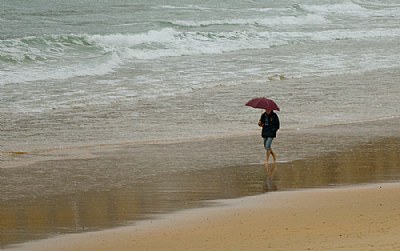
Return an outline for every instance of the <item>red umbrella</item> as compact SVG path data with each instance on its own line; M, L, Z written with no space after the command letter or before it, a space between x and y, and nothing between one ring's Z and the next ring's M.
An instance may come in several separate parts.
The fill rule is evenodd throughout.
M263 98L255 98L247 102L246 105L254 108L259 108L269 110L273 110L280 111L280 109L276 103L273 100L262 97Z

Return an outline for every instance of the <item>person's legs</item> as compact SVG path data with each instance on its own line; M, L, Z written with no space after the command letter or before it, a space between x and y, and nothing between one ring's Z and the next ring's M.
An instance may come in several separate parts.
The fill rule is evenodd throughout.
M273 162L276 163L276 156L275 152L273 152L272 148L271 150L271 154L273 158Z
M269 159L271 154L271 149L267 149L269 150L266 150L266 163L269 163Z
M274 162L275 164L276 160L276 156L274 152L273 152L271 147L272 145L273 138L271 137L267 137L269 138L264 138L264 146L266 150L266 163L270 162L269 161L270 154L271 155L272 155Z

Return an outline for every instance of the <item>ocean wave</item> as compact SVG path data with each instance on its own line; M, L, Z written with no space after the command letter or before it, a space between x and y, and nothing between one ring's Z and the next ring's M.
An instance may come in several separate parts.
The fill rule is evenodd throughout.
M88 35L84 34L78 35L70 34L68 35L35 36L0 41L0 62L5 63L0 66L0 84L5 84L27 82L54 79L52 80L66 79L79 76L86 76L103 75L113 71L117 67L121 64L121 59L116 55L105 50L90 42Z
M301 4L300 7L305 10L309 12L316 13L323 15L335 13L336 14L341 14L341 15L345 14L358 15L364 16L366 15L365 11L367 11L362 7L356 4L351 2L350 2L345 3L331 4L313 5Z
M315 33L310 37L316 41L322 41L341 40L348 39L361 40L365 39L386 38L396 38L400 37L400 28L390 29L377 28L375 29L363 30L353 31L339 30L335 30L323 31Z
M182 9L187 10L185 9L192 10L210 10L211 8L206 7L197 5L193 5L189 4L190 5L178 6L168 5L164 5L153 7L155 9L160 9L158 8L165 9L178 9L178 10Z
M338 17L341 16L350 16L357 17L366 18L374 16L391 16L400 17L400 12L398 8L400 5L399 3L381 1L373 0L375 1L361 0L352 0L351 2L347 2L334 4L330 4L312 5L302 4L298 7L310 13L313 13L317 15L325 16L329 15Z
M358 5L365 7L374 7L385 8L400 7L400 2L397 0L352 0L352 2Z
M221 53L245 49L263 49L287 44L300 43L311 40L317 41L343 39L369 39L386 37L391 38L400 36L400 29L396 28L391 29L381 28L362 30L345 30L341 29L309 32L285 32L259 31L252 29L241 31L221 31L217 32L197 31L181 31L171 28L166 28L158 30L151 30L145 33L129 34L112 34L104 35L74 34L53 36L29 37L0 41L0 61L8 63L24 63L54 61L71 59L79 54L81 58L99 58L110 54L127 59L137 58L142 59L149 59L166 56L175 56L199 54L210 54Z
M99 35L91 35L84 38L90 43L98 45L106 48L111 47L129 47L138 45L142 44L159 43L157 44L169 43L175 41L179 37L179 33L175 30L171 28L165 28L161 30L151 30L145 33L135 34L121 34Z
M104 47L107 50L113 49L124 59L153 59L162 57L185 56L190 55L213 54L217 54L245 49L261 49L286 44L287 41L277 39L267 33L257 32L253 30L249 31L217 32L184 32L169 28L165 28L159 31L150 31L146 33L132 35L128 34L98 35L91 36L87 39L98 46Z
M217 54L248 49L266 49L277 46L282 46L288 44L298 44L313 41L330 41L346 39L362 40L367 39L372 39L393 38L400 37L400 29L386 29L380 28L364 30L346 30L340 29L312 32L276 32L249 30L243 31L221 32L199 32L180 31L170 28L166 28L158 31L150 31L146 33L130 35L132 34L95 35L87 37L89 41L99 47L118 52L122 59L154 59L162 57L167 57L209 54Z
M72 35L60 35L38 36L31 36L27 37L3 40L0 41L0 60L3 60L7 62L22 63L45 61L56 59L66 55L66 53L72 49L79 51L84 51L91 47L92 44L87 40L87 35Z
M387 38L391 39L400 37L400 28L382 28L359 30L334 29L330 30L309 32L305 31L287 31L277 32L252 29L241 31L182 31L172 28L165 28L158 30L150 30L146 32L134 34L110 34L106 35L94 34L73 34L32 37L27 37L18 39L0 40L0 60L1 64L0 83L13 83L35 81L47 79L66 79L78 76L87 76L102 75L112 72L122 66L136 60L151 60L166 57L172 57L228 53L242 50L263 49L291 44L300 44L310 42L322 42L347 39L354 40L373 40Z
M41 64L33 67L29 65L20 66L16 68L9 67L7 71L0 72L0 85L18 83L22 83L47 80L62 80L84 76L101 76L112 72L122 64L120 58L116 56L112 56L108 59L98 63L90 63L86 62L72 63L71 62L65 63L51 64L51 61L47 64Z
M173 25L184 27L197 27L217 25L249 25L269 27L275 26L288 25L296 25L296 26L308 24L314 24L318 25L330 22L321 15L308 14L304 16L280 16L265 18L256 18L240 19L242 18L234 19L210 20L199 21L187 20L181 20L169 21Z

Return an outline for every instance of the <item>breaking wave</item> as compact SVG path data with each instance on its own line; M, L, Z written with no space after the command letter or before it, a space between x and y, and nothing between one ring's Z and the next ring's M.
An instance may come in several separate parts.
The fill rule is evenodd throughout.
M0 39L0 84L24 82L51 79L66 79L78 76L87 76L104 75L112 72L124 65L136 60L152 60L164 57L173 57L228 53L243 50L266 49L278 46L346 39L353 40L370 40L400 37L400 29L396 27L381 28L351 29L341 29L336 27L320 30L321 23L330 28L332 15L349 15L358 17L387 15L396 17L396 8L382 9L365 9L365 4L373 1L361 0L346 3L325 5L296 5L291 7L292 15L277 15L273 13L267 18L236 18L216 20L174 20L162 24L169 27L134 33L94 34L74 34L31 36L20 38ZM260 9L265 12L270 9ZM211 26L221 26L216 29ZM210 26L210 30L203 28Z

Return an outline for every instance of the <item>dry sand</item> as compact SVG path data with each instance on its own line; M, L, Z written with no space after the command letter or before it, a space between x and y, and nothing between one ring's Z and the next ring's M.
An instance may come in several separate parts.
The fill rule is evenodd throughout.
M383 183L356 187L328 188L268 193L262 195L231 200L219 201L217 206L206 208L188 210L167 216L161 219L142 223L132 226L104 231L62 236L25 244L17 250L98 250L258 250L400 250L400 183Z

